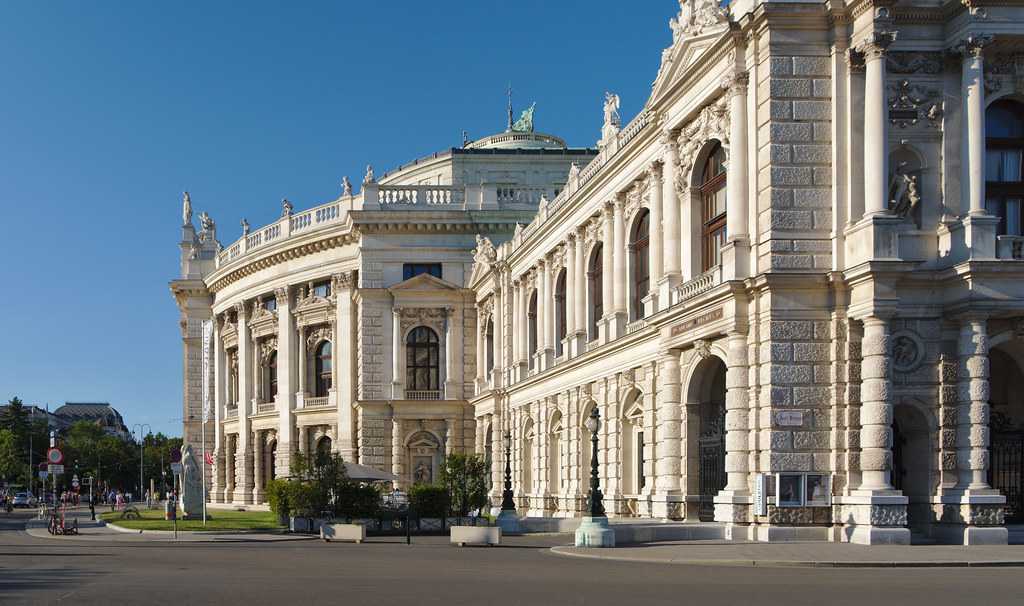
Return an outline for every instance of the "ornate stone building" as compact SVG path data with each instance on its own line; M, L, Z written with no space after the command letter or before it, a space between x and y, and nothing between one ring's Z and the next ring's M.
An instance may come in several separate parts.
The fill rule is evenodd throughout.
M403 168L377 183L369 173L360 193L284 218L205 258L208 241L184 228L183 279L173 283L182 311L186 358L186 408L194 401L194 321L216 318L216 500L259 501L261 484L297 450L327 448L398 474L404 483L432 478L441 452L472 449L491 461L496 505L507 443L520 510L530 516L574 517L583 510L590 453L582 420L597 406L603 421L597 465L610 515L722 522L727 536L774 540L794 537L863 543L908 542L913 533L955 543L1006 542L1005 521L1024 515L1024 398L1012 388L1024 379L1024 176L1024 2L783 2L682 0L650 97L639 115L622 127L616 95L608 95L598 151L566 150L555 138L511 131Z

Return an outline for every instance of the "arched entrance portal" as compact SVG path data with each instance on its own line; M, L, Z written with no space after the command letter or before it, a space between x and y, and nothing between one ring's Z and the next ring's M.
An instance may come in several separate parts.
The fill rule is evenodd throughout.
M688 423L687 434L698 438L688 440L687 459L696 463L688 467L688 475L697 478L696 486L690 485L688 490L696 489L698 496L698 516L701 521L714 521L714 497L727 485L727 476L725 468L725 423L726 367L722 360L714 356L709 356L700 362L693 375L687 394Z
M989 484L1000 491L1006 498L1005 518L1007 523L1024 523L1024 393L1019 389L1024 382L1024 341L1016 339L992 349L989 354L990 368L990 453Z
M894 408L893 419L893 460L892 483L895 488L901 490L908 501L908 524L913 532L926 534L931 520L930 501L932 493L932 469L933 449L931 444L929 423L925 415L912 404L899 404Z

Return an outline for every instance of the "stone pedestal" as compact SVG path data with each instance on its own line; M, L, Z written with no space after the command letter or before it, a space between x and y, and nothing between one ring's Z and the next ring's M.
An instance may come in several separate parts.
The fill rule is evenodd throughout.
M848 542L865 545L886 544L910 545L910 531L907 527L907 498L895 491L886 491L887 494L856 491L851 497L847 497L841 507L841 518L844 522L843 537Z
M576 531L575 536L575 547L591 547L596 548L615 547L615 535L613 530L609 526L607 517L583 517L580 525Z
M651 515L656 518L676 520L681 520L685 518L686 511L685 504L685 497L677 492L675 493L665 493L657 492L651 496Z

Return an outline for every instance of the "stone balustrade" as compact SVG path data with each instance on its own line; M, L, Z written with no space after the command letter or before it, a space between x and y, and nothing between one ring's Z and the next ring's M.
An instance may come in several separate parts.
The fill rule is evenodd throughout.
M721 266L715 266L697 277L678 286L675 292L675 300L673 304L681 303L710 290L721 283Z
M307 397L303 398L303 408L307 409L320 408L330 408L330 403L328 395L323 397Z
M262 402L257 404L256 410L257 414L263 414L272 413L276 411L276 402Z
M997 257L1000 259L1013 260L1024 260L1024 236L1001 235L997 237Z
M409 400L438 400L442 399L440 390L422 390L420 391L406 391L406 398Z

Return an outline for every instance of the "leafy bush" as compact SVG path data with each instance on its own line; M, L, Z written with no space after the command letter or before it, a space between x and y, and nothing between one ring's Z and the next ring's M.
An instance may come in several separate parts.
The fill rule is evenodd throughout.
M445 462L441 475L449 496L449 502L452 514L457 516L464 517L468 516L469 512L483 507L488 503L487 490L487 478L488 470L487 465L481 457L476 455L456 454L451 454L446 457Z
M267 482L265 489L270 510L277 515L279 519L285 519L289 517L291 513L291 504L289 500L289 491L291 482L281 479L276 479Z
M431 518L441 518L447 515L449 500L448 490L444 485L436 484L416 484L409 490L409 498L410 508L416 512L420 517Z
M372 517L377 515L381 507L381 497L379 489L375 485L349 481L342 485L338 486L334 495L332 511L335 516L355 518Z

